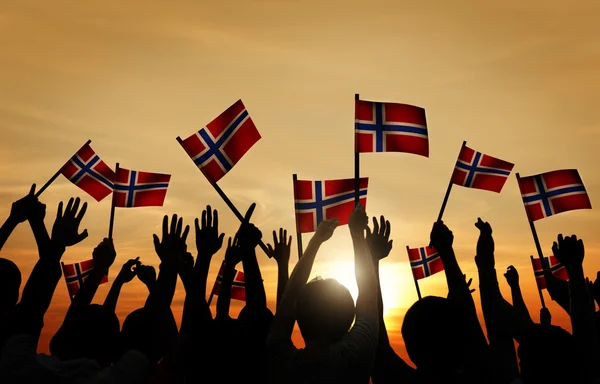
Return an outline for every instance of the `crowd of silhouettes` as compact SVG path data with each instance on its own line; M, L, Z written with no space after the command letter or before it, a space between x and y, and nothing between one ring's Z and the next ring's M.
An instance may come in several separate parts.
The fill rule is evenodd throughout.
M600 383L598 320L594 299L600 306L600 278L593 283L583 274L584 244L578 237L558 235L552 252L567 269L569 282L559 280L546 270L545 275L549 293L571 318L572 333L552 324L549 310L542 308L537 322L524 303L517 270L510 265L504 275L511 290L512 304L501 296L496 268L491 224L478 219L475 225L480 232L475 259L480 284L475 294L462 271L453 251L453 232L441 221L434 223L429 240L443 261L448 289L447 297L427 296L415 302L404 315L401 333L412 367L393 350L386 328L380 280L380 263L392 250L391 225L383 216L370 222L363 206L357 205L349 219L358 291L356 303L347 288L332 278L308 279L320 246L331 238L339 223L336 219L322 221L292 271L288 273L292 239L283 228L273 234L273 242L267 248L278 267L276 312L270 311L255 248L262 240L262 232L251 223L254 203L249 209L233 240L219 232L219 213L208 206L195 221L196 257L187 246L189 227L180 216L164 217L161 236L153 235L154 245L160 263L158 271L135 258L126 262L119 271L103 304L91 304L99 285L112 266L117 254L112 239L105 238L92 252L94 268L72 300L62 324L50 341L50 355L37 353L44 317L62 275L61 256L88 236L87 230L79 230L88 205L77 198L60 205L50 232L44 223L46 207L35 197L35 184L28 195L13 203L8 219L0 229L0 250L16 226L28 221L36 241L39 257L21 292L22 275L14 261L0 257L0 383L370 383L425 384L484 383L502 384ZM130 313L121 324L115 312L121 288L136 276L148 287L148 296L143 306ZM213 256L225 245L225 263L214 316L206 299L208 273ZM230 316L231 287L237 270L244 270L246 302L237 319ZM171 307L178 277L184 285L185 299L179 328ZM292 331L297 322L306 347L299 349L292 342ZM478 319L473 294L480 295L485 331Z

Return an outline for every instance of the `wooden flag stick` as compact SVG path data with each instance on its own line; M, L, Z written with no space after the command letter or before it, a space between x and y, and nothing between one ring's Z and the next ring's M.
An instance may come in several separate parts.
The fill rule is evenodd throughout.
M413 280L414 280L417 293L418 298L419 300L422 298L418 281L416 278L415 279L413 274ZM407 254L410 255L409 251L409 247L407 244L406 248L407 250ZM410 261L410 256L409 258L409 263ZM411 269L411 274L412 272L412 267Z
M65 282L67 286L67 290L69 298L70 298L71 302L73 301L73 297L71 295L69 291L67 282L66 281L66 276L65 278ZM64 262L61 261L61 268L64 276Z
M354 134L355 138L354 140L355 144L354 155L355 180L355 207L359 205L360 199L360 154L357 147L356 142L356 120L355 123L355 130ZM355 105L357 100L359 100L359 94L355 94Z
M56 180L61 173L62 169L62 167L36 192L35 196L38 197ZM80 149L87 145L91 144L91 140L88 140Z
M115 202L116 198L115 189L113 185L112 201L111 204L110 218L109 225L108 238L112 240L114 222L115 208ZM116 176L118 173L119 167L119 163L116 163L115 172L115 183L114 181L115 185L117 181Z
M539 295L541 302L543 308L546 308L544 298L542 292L542 291L539 287L536 280L536 285ZM530 254L530 258L532 262L532 266L533 264L533 260L535 258L531 255ZM544 267L543 263L542 262L542 267ZM534 270L534 274L535 276L535 272Z
M528 220L533 237L540 261L542 262L542 266L544 266L543 259L543 253L539 240L535 226L533 222L529 217L529 215L527 212L526 207L525 209L527 214ZM519 173L516 173L516 177L519 186L520 177Z
M214 183L209 180L209 184L211 184L215 190L238 219L242 223L245 221L243 216L223 191L218 185L217 183ZM265 254L270 258L272 257L266 246L262 240L260 240L259 245ZM181 145L182 139L178 136L176 139Z
M441 221L446 207L453 184L451 176L450 181L441 207L437 220L437 222ZM466 141L463 141L459 154L460 156L460 152L465 145L466 147ZM454 169L453 167L453 171L454 173Z
M299 261L303 254L302 236L302 234L298 229L298 223L297 218L295 212L296 232L297 237L298 257ZM295 210L295 206L296 188L297 174L293 174L293 178L294 198L294 212ZM288 241L286 240L284 239L284 241Z

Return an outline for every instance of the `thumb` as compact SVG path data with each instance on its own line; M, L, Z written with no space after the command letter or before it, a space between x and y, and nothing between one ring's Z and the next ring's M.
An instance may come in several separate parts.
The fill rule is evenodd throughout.
M83 229L85 230L80 234L77 237L77 243L81 242L82 241L89 236L88 235L87 229Z
M155 234L153 234L153 240L155 248L158 248L160 246L160 242L158 236Z

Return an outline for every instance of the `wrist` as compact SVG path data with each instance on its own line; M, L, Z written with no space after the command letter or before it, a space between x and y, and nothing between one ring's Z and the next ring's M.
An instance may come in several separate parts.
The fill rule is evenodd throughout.
M5 222L5 225L11 227L16 227L19 223L19 222L14 216L9 214L9 215Z

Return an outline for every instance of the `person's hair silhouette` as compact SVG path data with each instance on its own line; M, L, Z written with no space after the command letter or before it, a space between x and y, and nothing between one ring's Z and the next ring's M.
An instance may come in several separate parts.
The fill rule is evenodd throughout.
M355 306L354 301L348 289L333 278L323 279L317 277L305 285L299 293L296 305L296 316L299 328L304 340L308 343L315 341L329 343L340 341L348 333L355 316Z

